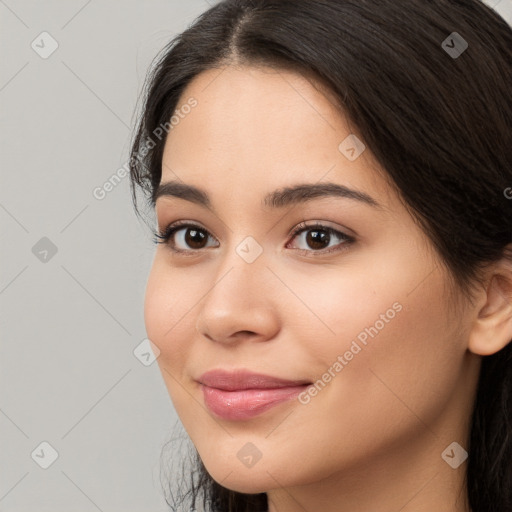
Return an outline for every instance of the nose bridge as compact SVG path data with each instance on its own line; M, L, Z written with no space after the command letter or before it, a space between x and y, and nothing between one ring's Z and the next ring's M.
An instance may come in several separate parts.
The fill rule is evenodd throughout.
M233 299L241 305L245 304L254 299L261 303L265 302L265 293L260 293L259 287L261 286L268 290L264 283L268 282L270 273L267 267L268 259L263 247L253 236L244 236L242 240L232 244L225 255L221 256L221 261L218 266L212 292L208 295L215 296L215 287L225 302Z
M236 333L242 331L250 331L266 337L271 335L277 325L276 310L268 284L272 275L267 266L268 262L262 245L253 236L246 236L239 242L232 245L226 254L221 257L209 290L201 303L198 315L197 327L198 331L212 339L219 341L230 339Z

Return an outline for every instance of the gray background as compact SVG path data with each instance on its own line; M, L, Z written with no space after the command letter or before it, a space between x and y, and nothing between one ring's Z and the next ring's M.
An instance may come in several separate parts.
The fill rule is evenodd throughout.
M167 511L160 482L160 454L165 442L182 432L156 363L150 364L143 343L137 357L133 352L144 341L143 295L154 249L148 228L136 218L131 205L128 176L100 200L92 194L126 163L137 98L150 62L164 45L210 5L204 0L124 0L76 0L70 1L0 0L0 139L1 173L0 204L1 240L0 281L0 390L0 427L1 445L0 512ZM512 0L487 1L512 24ZM40 466L51 462L53 448L59 456L46 470ZM59 48L43 59L55 42Z

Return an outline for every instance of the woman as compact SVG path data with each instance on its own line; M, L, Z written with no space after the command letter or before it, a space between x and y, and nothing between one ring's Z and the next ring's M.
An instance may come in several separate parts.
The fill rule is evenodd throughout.
M170 397L198 455L189 495L173 496L173 510L191 510L201 502L212 511L298 511L512 511L512 155L512 31L505 21L478 0L306 0L225 0L212 7L166 47L146 83L144 102L131 153L131 174L134 196L141 187L157 216L156 251L146 290L145 320Z

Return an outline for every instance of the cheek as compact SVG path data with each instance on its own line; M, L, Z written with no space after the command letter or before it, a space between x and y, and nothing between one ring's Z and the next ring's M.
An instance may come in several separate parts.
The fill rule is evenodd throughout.
M160 262L157 257L150 273L147 283L144 304L144 320L148 338L161 350L157 360L163 380L174 407L182 419L186 419L189 415L200 414L195 409L190 407L190 396L182 390L186 380L185 371L188 367L190 354L190 342L187 336L193 327L193 307L199 296L189 290L184 294L178 292L185 289L168 267Z
M189 324L193 315L193 308L201 294L189 290L185 294L179 291L187 289L166 266L160 262L157 254L147 282L144 303L144 318L147 335L152 342L159 348L160 352L158 363L174 373L176 368L183 368L182 361L186 354L185 348L187 345L184 330L190 328Z
M354 455L359 449L369 453L408 433L425 429L425 424L433 424L442 412L455 388L465 350L461 334L457 333L447 314L442 278L436 274L429 282L410 293L411 287L397 282L394 287L378 288L378 283L364 292L357 286L346 281L344 291L333 292L324 305L335 302L339 309L324 310L324 317L336 334L327 336L322 340L310 338L311 342L308 346L308 358L313 361L317 380L312 397L304 396L305 408L310 410L304 416L304 428L317 428L321 423L326 439L338 432L350 433L354 440ZM376 423L380 426L378 436L375 431ZM322 305L325 298L319 294ZM343 446L344 457L348 455ZM324 416L325 421L317 421Z
M456 331L457 319L447 316L448 305L444 285L446 277L441 271L434 272L424 279L432 267L425 258L410 258L407 253L395 253L382 261L339 272L334 269L326 269L331 275L310 275L309 279L294 280L294 290L299 297L305 297L309 312L304 308L300 339L307 358L311 363L311 376L318 384L310 397L304 395L304 400L315 414L327 414L338 427L344 423L349 430L357 424L358 438L366 424L371 438L375 421L382 421L391 436L397 425L419 423L412 410L426 421L435 417L446 403L457 383L458 368L465 354L463 334ZM290 316L288 325L295 324Z
M156 344L161 351L165 349L163 342L165 331L169 329L169 314L174 310L175 300L172 293L168 293L162 278L162 273L158 271L157 265L153 264L146 286L144 305L144 318L146 330L149 338L152 342Z

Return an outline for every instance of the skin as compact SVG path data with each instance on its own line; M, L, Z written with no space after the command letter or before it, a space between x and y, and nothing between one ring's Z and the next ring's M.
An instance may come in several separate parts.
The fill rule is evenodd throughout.
M467 461L454 470L440 456L453 441L467 449L467 433L482 355L496 352L512 339L510 268L504 261L490 269L487 280L471 304L461 296L456 316L449 274L367 148L354 162L347 159L337 147L353 130L322 88L294 72L267 68L231 65L197 75L184 92L177 108L193 96L199 104L168 133L163 158L162 183L175 179L203 188L213 201L211 210L177 197L160 197L155 204L159 230L178 220L191 221L207 231L208 239L199 251L185 242L186 227L173 236L177 246L193 256L174 254L169 245L158 244L146 289L145 319L148 336L160 351L158 363L176 411L211 476L225 487L244 493L268 492L269 512L316 511L443 512L468 511L463 480ZM367 326L372 326L397 302L403 307L307 405L292 399L246 422L217 419L207 410L197 378L207 370L242 368L287 379L317 381ZM380 209L349 198L321 198L280 209L261 206L261 200L267 193L293 184L331 181L369 194L381 205ZM303 221L319 222L357 238L351 245L333 236L328 248L342 249L328 254L307 242L308 231L291 238L291 230ZM251 264L240 257L235 248L249 235L262 247L262 254ZM261 459L248 469L236 455L248 441L261 452Z

